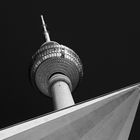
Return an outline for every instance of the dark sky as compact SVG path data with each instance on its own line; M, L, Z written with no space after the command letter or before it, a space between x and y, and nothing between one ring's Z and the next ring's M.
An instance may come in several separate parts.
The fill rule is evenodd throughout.
M76 103L87 100L123 87L140 82L139 74L140 68L140 62L139 64L140 56L139 50L140 42L139 40L140 36L140 31L139 33L135 27L135 30L124 31L125 25L124 17L114 6L110 7L105 6L104 3L100 4L94 3L89 4L81 3L71 3L67 1L64 3L49 2L45 1L32 1L28 2L22 1L12 1L5 7L3 7L3 15L1 18L1 47L0 56L1 60L0 79L1 84L0 88L1 92L0 97L0 108L1 112L0 117L0 128L6 127L10 125L53 111L53 107L52 100L34 89L29 82L29 66L31 61L31 57L44 41L43 30L41 24L40 14L43 14L47 24L51 39L71 48L79 55L83 63L84 69L84 76L81 83L73 95ZM138 137L138 125L140 118L140 111L138 110L131 134L130 139L134 140L132 136Z

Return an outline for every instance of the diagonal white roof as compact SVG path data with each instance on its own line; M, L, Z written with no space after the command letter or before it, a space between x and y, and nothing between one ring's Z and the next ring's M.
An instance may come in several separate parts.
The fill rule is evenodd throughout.
M47 139L48 140L54 140L56 139L52 139L51 134L53 134L53 138L54 137L56 133L57 139L60 135L61 139L62 140L63 140L63 137L58 130L62 129L68 136L67 138L72 137L74 138L79 137L83 134L77 134L78 129L77 126L73 126L73 122L80 120L81 116L85 117L83 116L94 111L96 110L96 112L98 112L100 107L104 107L102 112L101 110L100 114L108 116L105 113L107 109L105 111L105 106L110 103L110 105L112 101L112 107L115 103L115 98L117 102L116 104L116 108L114 107L114 114L116 113L119 116L121 109L129 107L129 104L135 103L132 109L126 109L126 116L128 116L127 120L124 120L121 133L120 134L119 129L115 131L114 129L114 133L117 133L118 140L125 140L129 135L137 108L139 102L140 96L139 84L137 84L114 92L95 99L89 100L73 106L71 107L47 114L38 118L16 125L0 131L0 140L8 138L10 140L21 140L29 137L29 140L43 140L43 137ZM108 124L113 127L114 124L111 122L120 121L116 118L112 116L109 120L104 121L105 118L102 118L94 129L89 130L86 134L82 136L81 140L84 140L84 137L89 137L91 136L93 132L91 131L96 131L95 136L100 138L98 140L102 140L101 136L98 136L97 130L100 129L102 130L102 134L105 133L111 133L109 132L105 132L108 131L101 126L109 127L108 126ZM93 120L91 118L89 121L93 122L92 121L94 120L94 123L98 121L99 120L94 118L97 114L94 112ZM130 91L132 92L131 96L130 97L128 96ZM128 98L125 102L124 98L125 95L127 99ZM66 130L66 133L64 128L67 128L68 132ZM111 115L111 113L112 111L107 113ZM127 137L126 134L126 129L128 129L127 132ZM98 117L99 119L101 115L98 115ZM73 132L74 131L72 130L76 128L77 129ZM115 140L116 137L114 135L114 140ZM120 118L123 117L120 114ZM117 126L121 128L121 125ZM83 128L83 131L87 130L85 129ZM124 102L121 101L123 98ZM121 98L118 100L119 96ZM88 122L88 117L87 116L87 120ZM85 127L89 127L87 126L82 126ZM125 116L125 113L123 110L124 114ZM71 134L70 136L67 134ZM79 126L80 124L77 123ZM101 113L104 112L104 114ZM110 130L110 128L107 129ZM44 131L45 128L45 133ZM104 139L105 140L105 136Z

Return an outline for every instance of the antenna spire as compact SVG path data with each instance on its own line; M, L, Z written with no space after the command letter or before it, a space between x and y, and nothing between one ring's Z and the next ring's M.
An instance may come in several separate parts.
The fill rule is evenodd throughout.
M46 41L47 42L51 41L50 40L49 34L47 30L46 25L42 14L41 16L42 24L44 29L44 33Z

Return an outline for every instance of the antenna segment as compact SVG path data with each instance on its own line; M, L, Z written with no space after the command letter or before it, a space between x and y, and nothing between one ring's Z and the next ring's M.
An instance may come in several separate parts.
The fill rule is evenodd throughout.
M42 14L41 16L42 24L44 29L44 33L46 41L47 42L51 41L50 40L49 34L47 30L46 25Z

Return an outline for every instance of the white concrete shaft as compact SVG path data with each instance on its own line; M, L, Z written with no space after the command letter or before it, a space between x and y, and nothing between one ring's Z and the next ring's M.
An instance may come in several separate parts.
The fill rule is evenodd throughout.
M65 108L71 106L75 104L72 96L71 92L67 83L63 81L58 81L56 82L52 85L51 90L54 102L55 109L60 109Z

